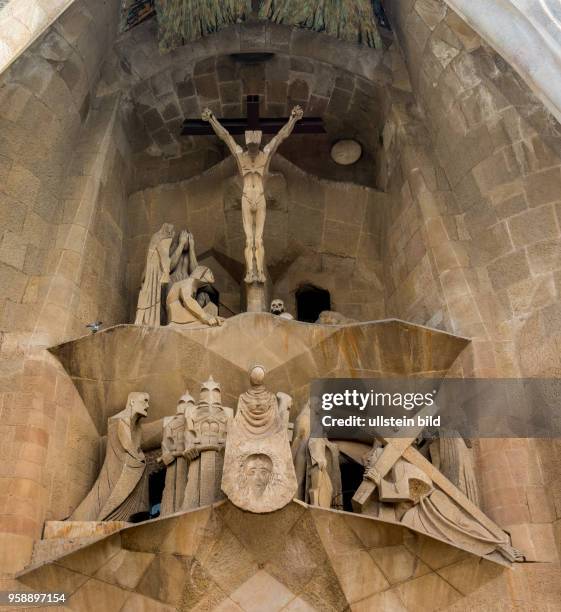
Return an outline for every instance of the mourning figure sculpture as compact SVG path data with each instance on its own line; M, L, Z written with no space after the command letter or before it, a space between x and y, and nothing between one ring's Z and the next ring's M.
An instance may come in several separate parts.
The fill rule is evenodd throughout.
M167 317L168 323L180 326L190 326L202 324L212 326L220 326L223 322L223 318L218 316L218 310L212 302L208 301L203 308L197 299L197 292L202 286L214 284L214 277L212 272L208 267L198 266L188 277L173 284L169 291L166 299Z

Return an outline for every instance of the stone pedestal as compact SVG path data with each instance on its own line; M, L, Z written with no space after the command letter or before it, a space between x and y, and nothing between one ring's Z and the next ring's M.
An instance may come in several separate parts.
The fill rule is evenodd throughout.
M243 283L242 296L242 311L249 312L269 312L271 299L271 282L268 277L265 283L252 282L254 283Z

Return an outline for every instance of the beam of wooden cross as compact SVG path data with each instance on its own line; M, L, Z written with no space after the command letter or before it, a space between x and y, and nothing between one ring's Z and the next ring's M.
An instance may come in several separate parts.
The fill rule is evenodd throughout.
M233 135L243 134L247 131L261 131L265 134L275 134L288 122L288 117L282 118L261 118L259 108L260 99L258 95L248 95L246 99L247 107L247 117L230 119L226 118L219 119L220 122L229 133ZM214 131L209 123L198 118L184 120L181 134L187 136L214 135ZM325 133L323 121L321 117L304 117L295 126L293 133L308 134L314 134Z
M420 426L402 430L403 436L398 438L386 438L379 436L382 441L386 443L380 456L373 467L376 480L381 480L388 474L399 458L403 458L420 469L445 493L478 522L484 526L496 537L502 540L505 536L505 532L482 512L472 501L449 480L412 445L424 428ZM352 498L352 505L355 512L362 513L366 504L378 485L366 476ZM420 411L418 416L424 417L438 413L438 406L435 404Z

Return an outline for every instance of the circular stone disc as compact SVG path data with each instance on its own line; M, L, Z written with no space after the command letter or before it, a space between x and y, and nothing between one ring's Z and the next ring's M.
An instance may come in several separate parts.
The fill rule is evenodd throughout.
M351 165L357 162L360 158L362 154L362 146L357 141L349 139L341 140L334 144L331 150L331 157L338 165Z

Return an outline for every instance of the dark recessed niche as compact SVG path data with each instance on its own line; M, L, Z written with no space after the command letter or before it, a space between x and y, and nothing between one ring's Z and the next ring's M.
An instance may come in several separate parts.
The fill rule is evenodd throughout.
M229 56L235 61L240 63L251 64L255 64L265 62L271 59L276 54L269 52L244 52L240 53L234 53Z
M308 322L312 323L316 322L321 312L331 309L331 301L329 291L322 289L311 284L300 285L296 292L297 315L298 321Z

